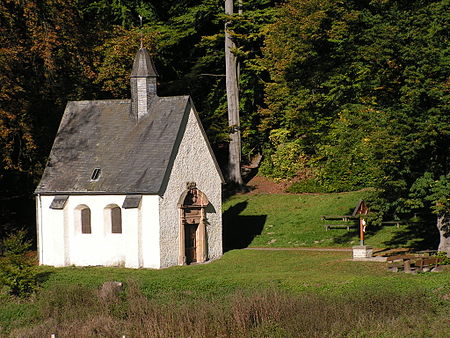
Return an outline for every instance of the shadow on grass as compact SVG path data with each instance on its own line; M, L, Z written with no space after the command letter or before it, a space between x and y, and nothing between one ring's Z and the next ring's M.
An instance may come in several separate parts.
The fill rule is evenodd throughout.
M433 218L423 222L409 223L401 227L401 229L393 235L393 236L390 240L383 243L387 246L394 247L398 247L407 246L416 251L418 250L435 249L438 247L439 241L439 233L436 227L433 223Z
M356 237L357 237L359 241L359 223L359 219L355 221L355 224L358 224L358 227L354 228L352 228L348 231L344 230L346 229L340 229L347 232L335 238L334 237L333 242L337 244L344 244L349 242ZM383 228L381 227L372 225L367 227L366 226L365 236L366 240L369 237L374 236Z
M36 279L39 285L40 284L45 283L53 273L54 272L46 271L48 272L43 272L39 273L36 275Z
M349 243L354 237L359 235L359 229L352 228L348 231L345 229L333 229L329 231L342 231L346 232L344 233L343 234L333 238L333 243L338 244L342 244Z
M385 246L391 248L407 247L415 251L431 249L436 249L439 243L439 234L435 226L432 225L432 222L417 222L415 223L409 223L401 227L399 231L395 232L392 236L392 238L382 243ZM351 228L349 232L344 229L336 229L336 231L345 231L338 236L334 237L333 242L336 244L343 244L348 243L356 238L359 238L359 228ZM376 235L381 230L386 226L368 226L365 235L366 239Z
M235 249L239 249L247 247L257 235L261 234L268 215L241 215L239 214L247 208L248 202L244 201L236 204L223 213L223 242L224 252Z

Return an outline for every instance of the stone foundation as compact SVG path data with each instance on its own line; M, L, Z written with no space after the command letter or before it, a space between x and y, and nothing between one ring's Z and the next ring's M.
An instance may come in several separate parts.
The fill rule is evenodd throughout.
M372 257L373 252L373 248L369 246L363 246L359 245L361 246L353 246L353 259L361 259L368 258Z

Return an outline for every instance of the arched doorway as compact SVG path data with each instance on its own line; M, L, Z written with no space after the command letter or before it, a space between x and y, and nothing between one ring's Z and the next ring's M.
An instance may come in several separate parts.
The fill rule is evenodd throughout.
M207 222L205 209L209 203L208 199L204 193L197 189L195 182L187 182L187 189L181 194L178 204L180 221L179 262L180 265L189 264L197 262L205 262L207 259L207 245L206 226Z

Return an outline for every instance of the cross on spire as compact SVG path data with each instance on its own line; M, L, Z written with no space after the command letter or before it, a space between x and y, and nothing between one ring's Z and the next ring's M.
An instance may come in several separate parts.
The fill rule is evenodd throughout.
M140 47L142 50L143 46L143 34L142 30L143 22L143 17L140 15L138 15L140 20Z

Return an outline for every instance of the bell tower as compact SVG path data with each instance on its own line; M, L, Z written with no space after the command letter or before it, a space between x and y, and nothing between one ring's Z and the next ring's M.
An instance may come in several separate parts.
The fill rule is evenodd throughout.
M157 78L158 76L151 58L146 48L140 48L135 57L130 80L131 88L131 101L132 113L138 121L149 113L151 103L157 96Z

